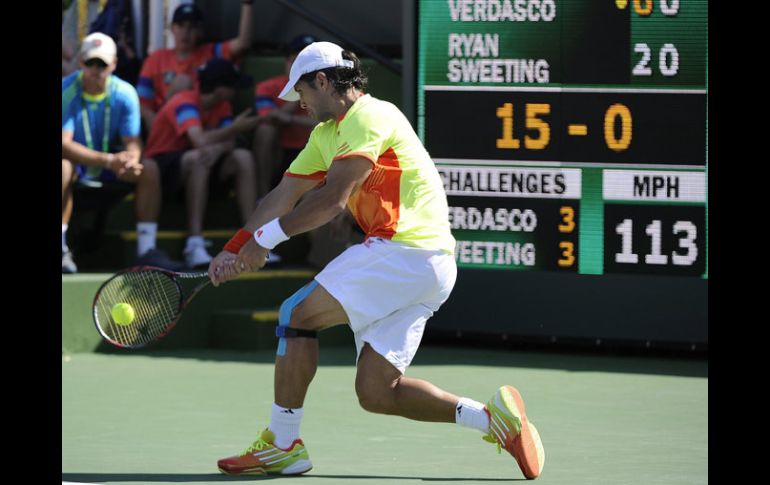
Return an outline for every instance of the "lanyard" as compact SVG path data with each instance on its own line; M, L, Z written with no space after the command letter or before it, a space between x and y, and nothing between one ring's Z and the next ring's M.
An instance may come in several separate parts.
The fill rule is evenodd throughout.
M101 151L105 153L109 152L111 110L110 94L111 78L108 78L106 90L102 144ZM95 150L92 134L90 127L90 120L88 112L88 102L83 95L82 85L81 83L82 119L86 143L88 148ZM97 167L89 166L86 172L88 176L97 177L102 171L102 167Z
M104 121L104 125L101 151L105 153L109 151L109 139L111 111L111 106L109 92L109 82L108 80L107 89L107 95L105 100ZM82 101L83 105L82 110L82 117L87 146L91 149L95 149L91 132L87 107L88 103L84 97L82 97Z
M100 151L107 153L109 150L109 142L110 118L111 112L109 98L105 107L104 120L105 120L102 141L102 147ZM87 108L84 106L82 110L82 115L87 147L94 150L94 147L91 133ZM83 99L84 105L87 102Z

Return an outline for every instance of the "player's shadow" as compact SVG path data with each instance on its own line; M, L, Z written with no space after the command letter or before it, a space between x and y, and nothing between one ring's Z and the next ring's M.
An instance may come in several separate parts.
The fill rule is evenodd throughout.
M62 473L62 481L73 482L100 483L123 482L139 482L143 483L164 482L178 483L187 482L221 482L244 481L281 479L286 480L287 477L275 476L235 476L219 474L185 474L163 473ZM526 478L486 478L464 477L430 477L408 476L362 475L338 475L310 474L297 477L311 482L313 478L329 478L341 480L392 480L396 481L411 480L417 480L429 482L456 482L460 481L475 482L493 482L526 481Z
M661 375L708 378L708 361L704 359L661 357L648 357L636 355L604 355L589 353L549 351L488 349L471 348L456 346L428 344L421 346L413 362L413 366L430 365L462 365L551 369L573 372L598 372ZM187 358L206 361L223 361L267 364L275 362L275 350L237 351L218 349L185 349L171 350L151 348L132 351L109 346L102 353L151 357ZM319 366L355 366L356 358L355 344L345 347L321 345Z

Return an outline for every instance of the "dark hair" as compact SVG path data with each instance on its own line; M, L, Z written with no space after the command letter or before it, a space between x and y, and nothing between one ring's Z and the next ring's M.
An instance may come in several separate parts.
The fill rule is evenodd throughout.
M348 50L342 50L342 59L353 61L354 65L352 68L342 67L335 67L327 68L307 73L301 76L299 80L307 83L314 89L316 88L314 83L317 72L323 72L329 80L338 94L342 95L350 89L355 88L361 91L365 91L368 84L368 78L367 74L364 70L361 62L353 52Z

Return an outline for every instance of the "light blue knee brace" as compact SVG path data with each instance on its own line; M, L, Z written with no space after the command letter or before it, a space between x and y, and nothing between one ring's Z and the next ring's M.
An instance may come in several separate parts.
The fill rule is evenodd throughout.
M317 281L313 280L284 301L279 310L279 327L277 330L277 335L280 336L277 351L277 356L284 356L286 349L286 339L282 336L284 328L289 326L291 316L293 309L305 299L318 285Z

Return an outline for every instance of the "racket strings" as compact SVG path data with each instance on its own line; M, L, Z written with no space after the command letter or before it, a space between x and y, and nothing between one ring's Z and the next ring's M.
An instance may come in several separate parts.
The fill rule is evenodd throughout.
M164 332L167 327L174 319L180 307L181 297L178 287L171 278L160 272L143 271L125 273L117 276L105 285L99 296L96 307L97 323L107 338L121 345L130 347L146 345ZM128 325L117 324L112 317L112 307L119 303L127 303L133 307L135 314L134 320Z

